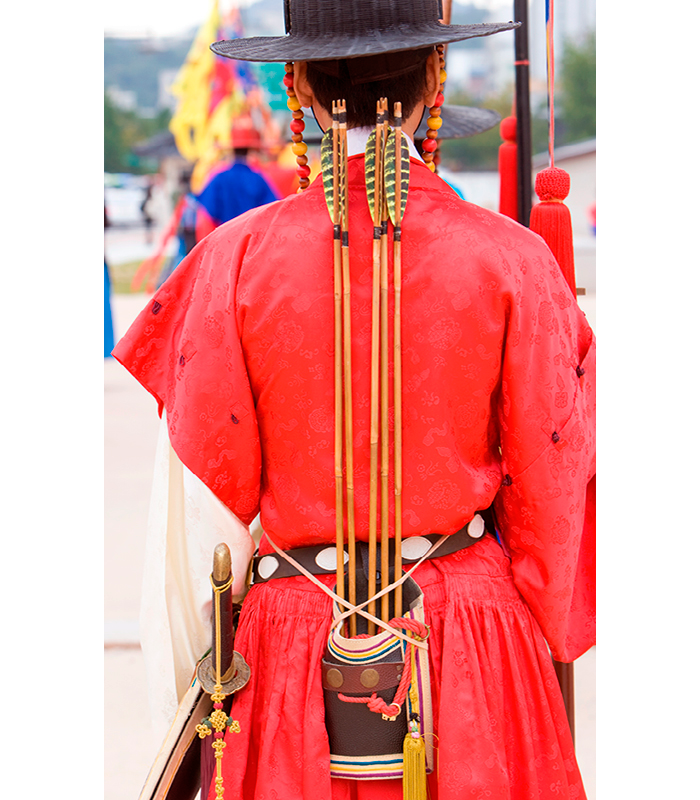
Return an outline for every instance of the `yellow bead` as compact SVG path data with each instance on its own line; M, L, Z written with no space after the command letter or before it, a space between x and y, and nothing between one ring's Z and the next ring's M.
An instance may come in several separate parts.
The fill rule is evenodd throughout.
M435 164L431 161L432 162L427 163L428 168L434 173L436 168Z
M304 156L308 149L307 145L302 142L300 143L296 143L292 144L292 149L293 153L297 156Z
M298 99L294 96L295 97L289 97L287 103L288 108L292 111L297 111L301 109L301 105Z
M442 119L438 117L429 117L427 120L427 126L432 130L438 130L442 125Z
M441 68L440 73L439 80L442 85L446 82L447 75L446 70L442 69Z

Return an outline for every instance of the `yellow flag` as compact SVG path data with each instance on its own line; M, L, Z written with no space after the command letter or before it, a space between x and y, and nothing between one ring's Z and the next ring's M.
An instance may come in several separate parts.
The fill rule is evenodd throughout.
M211 89L210 83L215 57L209 45L216 40L220 21L218 0L214 0L211 13L207 21L202 25L172 86L172 92L179 101L169 127L175 138L176 145L183 157L191 161L196 161L201 155L207 126Z
M202 136L202 145L205 150L214 144L231 149L231 129L234 118L242 112L246 106L245 98L241 90L235 89L220 101L209 117L206 128Z

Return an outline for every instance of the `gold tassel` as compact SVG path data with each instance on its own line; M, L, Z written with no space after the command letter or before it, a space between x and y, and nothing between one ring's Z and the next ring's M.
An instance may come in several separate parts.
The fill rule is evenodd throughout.
M409 731L404 738L403 751L403 800L427 800L427 785L425 744L420 732L417 714L412 714L409 723Z

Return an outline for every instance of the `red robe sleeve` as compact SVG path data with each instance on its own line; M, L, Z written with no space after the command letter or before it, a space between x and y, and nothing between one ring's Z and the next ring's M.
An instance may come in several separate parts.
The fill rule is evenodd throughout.
M196 246L154 296L113 351L113 355L158 401L159 414L165 407L170 441L179 458L246 525L253 520L259 509L261 462L260 441L253 397L242 351L235 309L235 297L238 273L248 239L245 226L221 226L204 242Z
M515 583L541 627L555 659L566 662L574 660L595 643L595 338L550 251L542 246L537 257L522 263L523 279L514 285L509 304L500 400L498 409L504 482L495 500L497 520L510 555Z

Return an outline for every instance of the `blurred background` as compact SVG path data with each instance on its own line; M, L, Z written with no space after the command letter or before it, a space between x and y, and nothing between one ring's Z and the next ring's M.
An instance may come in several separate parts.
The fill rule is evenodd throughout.
M106 244L134 238L120 235L124 228L146 227L155 253L159 233L171 218L181 192L180 178L184 169L194 169L193 187L200 190L217 163L225 159L220 111L249 117L262 135L263 149L256 153L259 168L293 169L296 163L286 142L289 118L282 80L284 65L235 62L217 58L222 70L213 89L192 75L197 64L215 56L197 51L196 34L215 32L214 38L285 34L280 0L221 1L213 6L205 0L173 6L154 0L139 5L113 4L107 9L104 45L104 156L106 212L113 229ZM571 212L576 247L578 284L595 293L596 33L594 0L557 0L554 25L555 101L555 163L571 175L571 192L566 202ZM512 114L514 90L513 35L509 33L450 44L448 49L446 103L492 109L504 117ZM501 137L498 125L474 137L442 141L440 171L473 203L499 210L498 154ZM529 14L533 170L547 165L548 123L544 0L531 0ZM494 0L466 3L453 0L452 23L503 21L513 19L513 6ZM209 92L208 118L195 119L187 93ZM118 293L133 275L113 259ZM316 149L310 147L312 178L318 166ZM140 252L131 259L131 273L136 270ZM307 114L307 136L314 123Z
M161 0L123 1L104 8L104 50L105 360L104 364L105 524L105 800L136 800L159 746L151 729L138 629L143 554L158 423L155 401L107 354L182 255L183 198L200 190L231 161L225 141L233 119L243 119L260 133L261 145L250 161L280 196L294 191L295 160L287 142L289 119L281 64L243 64L213 57L207 45L216 39L261 35L284 35L282 0L165 2ZM571 192L565 203L571 210L579 301L594 328L596 316L596 44L594 0L557 0L554 39L556 90L555 163L571 175ZM447 56L446 103L493 109L505 118L514 111L513 34L502 34L450 45ZM498 151L502 141L498 124L483 134L442 142L439 173L469 200L494 211L499 209ZM548 154L544 0L529 3L533 174L549 163ZM588 796L595 799L595 648L576 663L577 747ZM485 0L470 4L452 0L452 23L506 21L514 18L512 5ZM312 178L318 168L317 149L311 144L308 155Z

